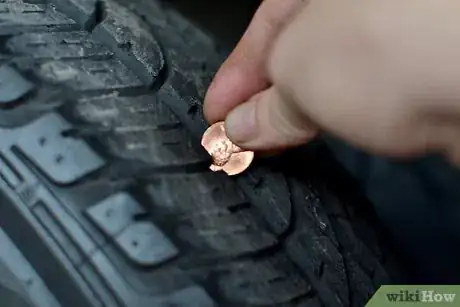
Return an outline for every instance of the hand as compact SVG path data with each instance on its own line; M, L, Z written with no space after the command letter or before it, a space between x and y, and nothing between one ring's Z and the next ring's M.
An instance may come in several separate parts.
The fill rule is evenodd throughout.
M205 114L211 122L225 118L229 137L237 144L245 149L260 150L291 147L307 142L321 130L327 131L372 152L397 157L410 157L436 151L445 151L452 160L460 162L460 144L457 140L460 130L460 33L460 2L445 0L390 0L386 1L310 0L307 5L299 1L273 0L266 0L239 45L218 74L205 102ZM272 26L265 26L268 20L275 20Z

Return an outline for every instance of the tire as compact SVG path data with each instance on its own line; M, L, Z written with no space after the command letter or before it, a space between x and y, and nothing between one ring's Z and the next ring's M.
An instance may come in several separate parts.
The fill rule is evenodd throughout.
M0 276L0 294L12 302L10 306L68 307L97 306L310 306L363 306L380 285L395 282L403 275L368 202L356 190L352 181L335 161L321 141L275 159L257 161L245 174L235 177L209 171L210 158L198 143L207 125L201 113L201 103L205 90L222 59L213 42L206 34L160 2L151 1L31 0L0 2L2 63L0 70L0 196Z

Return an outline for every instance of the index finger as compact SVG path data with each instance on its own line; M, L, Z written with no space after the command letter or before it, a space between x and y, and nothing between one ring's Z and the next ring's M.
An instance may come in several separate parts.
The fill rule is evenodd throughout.
M259 8L245 33L235 49L224 63L218 72L207 94L204 105L204 113L208 121L212 123L220 120L224 120L228 113L238 105L242 103L257 93L269 87L270 83L265 67L266 62L270 49L272 43L283 27L291 18L297 10L295 9L306 2L302 0L265 0Z

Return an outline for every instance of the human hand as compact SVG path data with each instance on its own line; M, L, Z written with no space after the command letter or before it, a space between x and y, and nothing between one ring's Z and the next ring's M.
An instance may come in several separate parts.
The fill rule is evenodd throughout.
M340 0L311 0L305 5L299 0L265 0L241 42L219 72L206 98L205 113L209 122L226 119L227 131L231 140L243 148L257 150L284 148L302 144L316 136L319 130L327 131L374 153L400 157L414 156L436 151L445 151L453 161L460 161L460 143L456 141L460 127L460 60L460 22L458 16L460 3L446 0L360 1Z

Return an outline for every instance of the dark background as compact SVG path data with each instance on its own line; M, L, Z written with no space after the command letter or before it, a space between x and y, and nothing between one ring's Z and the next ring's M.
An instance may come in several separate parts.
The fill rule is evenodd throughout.
M244 32L254 13L262 0L239 0L234 1L230 0L163 0L175 8L188 18L198 24L214 37L220 43L229 48L235 45Z

